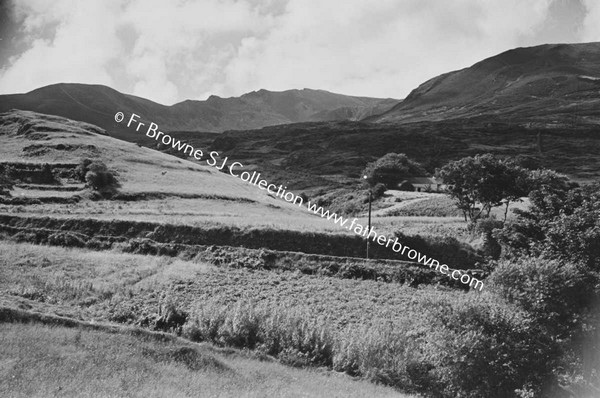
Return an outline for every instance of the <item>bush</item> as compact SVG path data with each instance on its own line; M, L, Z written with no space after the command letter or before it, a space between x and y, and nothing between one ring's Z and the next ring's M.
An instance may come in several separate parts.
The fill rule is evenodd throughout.
M93 161L84 157L76 169L76 173L82 182L86 182L86 185L99 192L106 193L114 193L119 186L119 184L115 176L107 167L104 163L98 160Z
M551 174L545 177L547 181L530 194L531 204L530 208L526 211L517 212L518 218L513 222L507 224L503 230L496 231L495 235L504 246L506 254L510 256L518 256L523 253L536 257L546 253L566 261L576 262L589 270L600 272L600 184L572 188L559 176Z
M562 351L561 365L557 370L563 384L572 386L575 391L579 390L578 396L595 396L600 389L600 373L594 371L600 364L600 320L598 309L599 292L593 290L598 288L597 282L598 276L575 264L542 258L521 257L513 262L506 260L499 263L490 278L491 289L504 298L516 304L531 315L538 327L542 329L541 334L549 335Z
M573 329L581 319L578 310L582 310L590 304L593 293L592 285L588 279L574 264L543 258L522 257L514 261L504 260L499 262L488 280L493 290L506 300L516 304L531 315L538 323L551 331L553 335L561 336Z
M469 294L453 302L433 300L427 311L430 324L424 347L424 357L432 367L430 373L431 377L437 381L436 396L447 397L473 397L504 398L517 396L516 390L533 390L532 393L539 394L553 388L555 383L552 372L561 352L549 337L539 330L525 312L507 304L491 295L477 295Z

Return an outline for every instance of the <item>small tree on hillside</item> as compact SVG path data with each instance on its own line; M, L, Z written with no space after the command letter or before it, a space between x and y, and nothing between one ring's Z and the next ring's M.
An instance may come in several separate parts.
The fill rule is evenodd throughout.
M367 177L367 182L373 187L379 183L385 184L389 188L393 188L399 183L409 177L416 176L423 176L427 173L420 164L410 159L404 154L389 153L374 162L369 163L362 174Z
M500 159L490 154L473 156L449 163L441 169L437 170L436 176L442 179L447 186L451 197L457 201L457 207L464 212L465 218L475 221L483 215L489 216L491 209L504 203L506 205L505 218L510 203L528 194L528 174L526 170L509 161Z

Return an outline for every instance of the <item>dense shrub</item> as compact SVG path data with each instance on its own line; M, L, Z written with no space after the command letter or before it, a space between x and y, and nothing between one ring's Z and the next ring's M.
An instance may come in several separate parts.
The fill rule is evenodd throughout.
M600 324L597 275L575 264L554 259L523 257L512 261L505 260L498 263L489 280L491 289L505 299L516 304L531 315L538 326L560 347L562 354L560 367L557 373L565 385L570 385L582 391L580 396L589 396L600 391Z
M76 173L81 181L86 183L86 185L99 192L108 193L115 193L117 188L120 186L114 174L107 167L104 163L98 160L93 161L85 157L76 168Z
M524 253L534 256L549 254L567 261L575 262L593 271L600 271L600 183L583 187L571 187L560 178L552 175L547 178L550 182L542 184L530 194L531 206L527 211L517 211L518 218L514 221L507 224L504 229L496 233L497 238L504 246L506 256L516 257Z
M488 281L495 292L505 299L518 305L530 314L539 323L550 330L555 336L560 336L568 332L575 327L580 319L579 311L588 306L591 302L593 291L590 281L575 265L541 257L539 258L523 257L514 261L505 260L498 262Z
M553 389L555 382L552 372L559 356L559 349L548 336L540 331L526 313L515 308L492 296L475 295L470 294L452 302L433 300L427 311L429 325L423 350L428 365L432 366L430 374L437 383L437 394L444 397L502 398L518 396L516 390L526 390L536 396L543 390Z

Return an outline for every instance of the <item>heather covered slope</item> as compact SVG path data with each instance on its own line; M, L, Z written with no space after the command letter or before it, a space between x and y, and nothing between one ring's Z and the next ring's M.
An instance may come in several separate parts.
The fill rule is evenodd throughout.
M245 164L254 164L271 179L281 181L293 189L313 192L346 183L359 188L359 177L367 164L390 152L403 153L422 164L432 173L448 161L483 153L493 153L501 156L524 157L546 168L554 169L580 181L589 181L600 178L600 138L595 127L583 125L562 129L518 125L518 123L490 123L484 120L458 119L448 121L409 123L400 125L387 123L341 122L307 123L268 127L258 130L224 132L212 140L211 148ZM194 140L190 132L189 139Z
M556 44L513 49L477 63L471 67L437 76L427 81L411 92L405 100L384 114L370 118L369 121L402 123L420 121L436 121L449 119L482 117L490 121L511 121L551 127L568 127L574 124L583 125L600 123L600 43Z
M150 119L166 131L185 130L216 132L232 129L248 129L280 124L310 121L339 120L356 120L384 112L396 104L398 100L347 96L320 90L312 90L308 89L277 92L262 90L245 94L240 97L223 98L216 96L209 97L206 101L188 100L170 106L162 105L146 99L121 93L111 88L100 85L74 84L61 83L40 88L25 94L0 95L0 112L5 112L11 109L19 109L57 115L94 124L110 131L119 138L131 140L131 135L121 126L114 122L113 117L116 112L136 113L146 120Z

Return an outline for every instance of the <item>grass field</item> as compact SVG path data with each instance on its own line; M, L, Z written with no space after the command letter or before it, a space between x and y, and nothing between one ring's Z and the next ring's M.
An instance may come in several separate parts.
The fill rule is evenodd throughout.
M298 331L316 328L327 335L327 343L338 353L354 347L364 347L368 350L399 350L396 372L402 372L418 335L412 336L410 330L423 328L425 320L420 316L425 308L436 308L440 302L452 302L467 296L464 292L431 286L421 289L385 282L333 278L290 271L258 270L217 267L205 263L174 258L93 251L2 242L0 246L0 306L17 308L92 322L115 322L154 328L170 309L186 315L187 322L181 325L185 336L197 340L201 330L197 328L204 322L221 322L217 319L230 319L220 328L222 335L199 338L226 346L238 346L237 340L227 340L229 323L242 321L252 314L265 317L263 322L279 318L274 333L297 333L284 327L301 327ZM385 376L367 371L372 367L385 366L373 364L373 352L366 351L359 374L377 380ZM295 351L278 353L284 363L306 366ZM337 353L334 368L346 369L349 360ZM387 347L391 338L401 345ZM101 360L94 368L103 373ZM144 391L144 385L138 382L138 391ZM381 348L369 348L374 341ZM102 375L92 376L102 382ZM56 388L42 384L41 388ZM305 326L292 326L298 322Z
M269 360L260 360L233 350L217 350L206 344L194 344L178 339L165 339L157 336L125 330L121 333L110 333L99 330L86 330L34 323L22 324L0 323L0 395L7 397L46 397L50 396L73 397L188 397L192 396L211 397L390 397L409 397L391 389L326 371L294 369Z
M93 251L2 242L0 246L0 304L30 307L37 310L87 320L111 320L119 318L131 324L158 314L162 306L175 302L183 310L191 312L210 302L228 305L243 301L250 301L257 305L278 305L289 308L300 308L317 317L326 317L337 327L383 323L402 323L407 317L397 307L407 311L422 298L437 296L450 300L465 293L432 287L417 289L392 283L324 277L316 275L304 275L298 272L253 270L216 267L202 262L186 261L176 258Z

